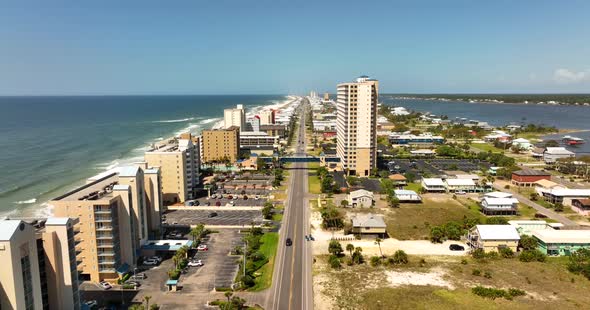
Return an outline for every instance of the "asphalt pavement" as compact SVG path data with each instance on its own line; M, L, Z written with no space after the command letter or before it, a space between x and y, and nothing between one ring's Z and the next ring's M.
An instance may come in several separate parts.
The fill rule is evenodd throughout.
M288 310L313 309L313 302L311 272L312 259L310 241L305 241L304 235L309 234L309 214L308 203L306 199L308 178L307 163L295 162L292 167L288 196L283 224L280 232L279 249L273 279L273 285L271 289L271 301L267 303L270 309L283 309ZM297 141L296 155L305 155L305 115L301 112L299 132ZM286 246L286 238L292 239L292 246Z

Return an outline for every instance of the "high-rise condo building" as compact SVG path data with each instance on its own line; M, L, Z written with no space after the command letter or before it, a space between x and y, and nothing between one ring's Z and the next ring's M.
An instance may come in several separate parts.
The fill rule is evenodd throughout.
M376 167L376 128L378 97L378 81L365 76L361 76L354 82L337 84L337 154L341 161L343 169L350 175L369 176L372 169Z
M276 111L274 110L269 110L271 109L267 110L264 110L259 113L260 123L260 125L270 125L275 124L275 117Z
M75 234L74 226L77 220L68 218L50 218L48 219L22 220L13 219L7 220L0 220L0 260L3 265L0 274L0 282L2 289L0 296L0 309L56 309L75 310L80 309L80 297L78 285L77 263L75 245Z
M259 117L260 116L255 116L247 118L246 123L246 130L242 130L242 131L259 132L260 130L261 121Z
M157 169L148 169L147 173L139 166L128 166L107 171L89 179L86 184L52 200L50 204L54 206L54 213L58 216L63 217L78 218L79 222L75 225L75 229L78 233L79 241L76 246L76 250L79 254L78 270L82 278L96 281L117 279L119 274L125 273L131 268L136 266L140 247L148 240L150 231L154 234L160 228L159 211L147 209L155 208L162 191L157 183ZM152 216L158 216L158 221L150 221ZM157 226L152 226L157 222Z
M150 167L159 167L161 175L161 186L164 204L168 205L193 199L196 197L199 180L200 156L200 139L191 135L190 133L184 133L177 137L171 138L154 144L151 149L146 152L144 156L145 160Z
M241 130L245 130L245 124L246 120L245 115L245 111L243 105L239 104L234 108L224 109L224 128L228 129L233 126L237 126Z
M202 146L203 150L202 154L204 163L212 163L216 161L220 162L227 159L232 163L234 163L239 159L240 143L240 132L238 127L234 126L226 129L217 129L203 130L202 135Z

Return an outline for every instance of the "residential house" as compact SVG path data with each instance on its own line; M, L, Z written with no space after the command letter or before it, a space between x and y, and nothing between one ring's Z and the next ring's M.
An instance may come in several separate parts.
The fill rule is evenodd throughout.
M486 252L496 251L501 248L509 248L516 253L520 237L515 227L511 225L477 225L468 232L467 239L468 239L467 244L473 249L482 249Z
M545 254L553 256L567 256L579 249L585 248L590 250L590 230L552 230L549 229L545 230L540 230L534 231L532 235L538 242L538 250Z
M514 139L512 142L512 147L517 147L523 150L529 150L533 148L534 147L529 140L522 138L517 138L519 139Z
M411 190L395 190L394 193L396 198L401 202L421 202L422 200L421 196L416 193L415 191Z
M407 185L407 179L404 175L400 174L391 174L393 175L389 175L389 179L393 182L394 185L401 188L402 187L406 185Z
M513 196L511 193L501 192L496 191L494 192L485 193L483 196L485 199L485 197L494 198L512 198Z
M484 197L480 203L482 212L486 215L513 215L517 214L518 203L519 201L515 198L502 198Z
M445 184L441 178L422 178L421 184L425 191L430 192L445 192L446 190Z
M590 199L573 199L572 202L572 210L573 210L582 215L586 216L590 215Z
M520 170L512 172L511 182L513 185L525 187L529 187L534 186L534 183L540 180L550 180L551 174L547 172L538 170L528 169Z
M445 182L445 187L448 192L455 192L459 191L470 192L474 192L476 188L476 186L475 182L471 179L446 179Z
M360 190L351 191L348 197L349 204L353 207L371 207L373 204L374 200L374 196L373 192L366 190L362 189L358 189Z
M386 225L384 221L383 216L369 213L370 214L359 214L352 218L352 234L376 234L380 236L386 236Z
M543 153L543 159L547 164L551 164L555 163L558 159L561 159L574 158L576 154L568 150L564 147L546 147Z

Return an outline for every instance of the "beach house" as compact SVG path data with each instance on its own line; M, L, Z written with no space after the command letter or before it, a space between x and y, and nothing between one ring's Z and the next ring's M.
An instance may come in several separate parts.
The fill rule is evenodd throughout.
M467 244L473 249L483 249L485 252L496 251L501 248L509 248L513 251L516 252L520 238L520 236L514 226L510 225L477 225L468 232L467 239Z
M352 218L352 234L375 234L382 237L386 235L386 225L384 221L383 216L370 213L368 214L358 214Z
M590 230L552 230L549 229L545 230L540 230L534 231L532 235L538 242L538 250L545 254L552 256L567 256L579 249L585 248L590 250Z
M507 223L515 227L520 235L531 235L535 231L540 230L551 229L549 230L559 229L565 225L558 223L548 223L542 220L511 220Z
M513 215L517 214L517 210L519 201L515 198L502 198L484 197L480 203L481 207L481 211L486 215Z
M543 153L543 159L545 163L550 164L554 163L559 159L561 159L574 158L576 154L568 150L564 147L546 147Z
M467 178L459 178L455 179L446 179L445 182L445 187L446 191L451 192L456 192L460 191L467 192L474 192L476 188L476 185L473 179Z
M348 197L349 204L353 207L371 207L373 204L374 200L374 196L373 192L366 190L362 189L358 189L360 190L351 191Z
M445 184L441 178L422 178L421 183L422 187L425 191L430 192L444 192L446 191Z
M533 148L534 147L529 140L522 138L517 138L512 141L512 147L516 147L523 150L529 150Z

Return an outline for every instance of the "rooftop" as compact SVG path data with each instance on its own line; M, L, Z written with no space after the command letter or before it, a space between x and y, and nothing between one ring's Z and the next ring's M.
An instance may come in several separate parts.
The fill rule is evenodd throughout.
M415 191L411 190L394 190L395 195L418 195Z
M574 155L576 154L572 152L563 147L548 147L545 149L545 153L556 155Z
M533 232L533 236L545 243L562 243L585 244L590 243L590 230L538 230Z
M0 222L0 241L9 241L17 230L22 222L21 220L3 220L1 221Z
M386 225L383 219L383 216L374 214L360 214L352 218L352 221L353 227L363 227L382 228L386 228Z
M488 197L484 197L483 201L481 202L485 201L487 205L510 205L517 204L519 201L515 198L500 198Z
M550 173L544 171L531 169L524 169L522 170L514 171L513 174L521 176L550 176Z
M188 247L192 246L193 240L148 240L142 247L143 250L169 251L175 251L179 250L183 245Z
M425 185L428 186L444 186L444 183L441 178L423 178L422 180Z
M515 227L511 225L476 225L476 228L479 233L480 238L483 240L520 240L520 237Z
M497 192L492 192L486 193L485 192L484 197L499 198L509 198L513 196L511 193L500 192L496 191Z
M112 191L114 186L117 185L119 180L117 171L112 173L97 179L93 178L89 179L91 182L77 188L60 196L55 198L54 200L58 201L69 200L67 201L78 200L96 200L101 199L108 198L112 197Z
M447 185L452 186L475 186L473 179L468 178L464 179L462 178L460 179L446 179L446 181Z

